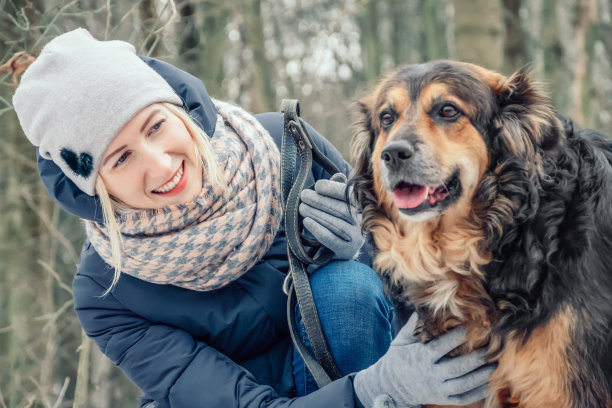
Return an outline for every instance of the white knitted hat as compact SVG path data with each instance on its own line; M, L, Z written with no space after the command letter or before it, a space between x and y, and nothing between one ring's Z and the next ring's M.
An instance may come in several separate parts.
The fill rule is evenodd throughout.
M29 141L39 148L40 156L54 161L68 177L84 192L92 196L101 159L111 141L124 126L141 110L155 102L168 102L181 106L181 99L164 79L137 56L133 45L122 41L97 41L87 30L80 28L56 37L45 46L36 60L25 72L13 98L13 104L21 125Z

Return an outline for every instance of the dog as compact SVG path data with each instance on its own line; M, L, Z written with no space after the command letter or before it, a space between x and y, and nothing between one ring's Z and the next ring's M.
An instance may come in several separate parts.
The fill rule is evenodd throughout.
M487 346L487 360L498 364L491 378L489 397L474 406L537 408L612 408L612 143L595 131L580 129L557 113L526 67L507 77L476 65L453 61L437 61L402 67L382 80L376 88L357 103L359 119L350 151L356 166L350 183L363 215L362 228L367 232L374 251L374 264L400 314L407 314L414 307L419 316L418 335L425 342L461 324L467 327L466 343L454 352L459 354Z

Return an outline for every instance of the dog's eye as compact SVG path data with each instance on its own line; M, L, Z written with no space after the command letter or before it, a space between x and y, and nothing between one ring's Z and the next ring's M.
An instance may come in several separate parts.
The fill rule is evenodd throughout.
M444 104L439 111L439 115L444 118L450 119L456 117L460 112L454 105L448 104Z
M395 119L393 115L391 113L387 112L383 112L380 117L380 121L382 126L384 127L388 127L389 126L393 123Z

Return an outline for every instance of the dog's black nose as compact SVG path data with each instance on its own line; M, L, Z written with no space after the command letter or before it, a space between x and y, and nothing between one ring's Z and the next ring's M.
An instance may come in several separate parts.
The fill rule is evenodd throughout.
M382 151L381 158L389 170L399 170L404 163L411 159L414 153L414 146L406 140L401 140L388 143Z

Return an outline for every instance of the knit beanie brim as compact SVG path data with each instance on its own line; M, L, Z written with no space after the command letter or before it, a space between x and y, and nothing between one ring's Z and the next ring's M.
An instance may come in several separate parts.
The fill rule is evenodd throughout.
M61 169L82 191L91 196L95 195L95 184L102 156L117 133L140 111L153 103L166 102L181 106L181 99L164 79L137 56L133 45L122 41L97 41L87 30L80 28L57 37L45 46L36 60L25 72L13 98L13 105L25 134L32 144L38 146L41 156L56 163Z

